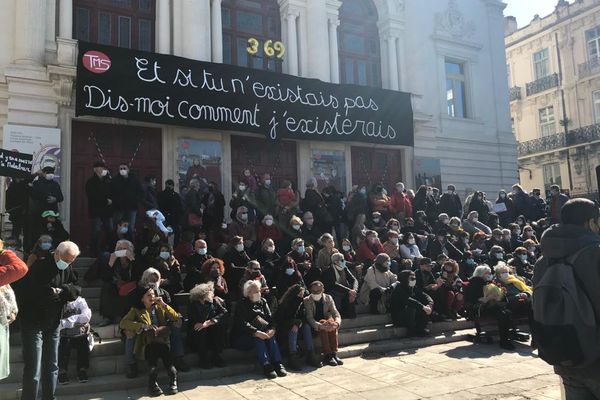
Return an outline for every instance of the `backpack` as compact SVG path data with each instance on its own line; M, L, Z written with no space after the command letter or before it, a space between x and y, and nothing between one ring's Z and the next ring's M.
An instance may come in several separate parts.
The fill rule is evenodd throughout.
M578 257L587 248L583 248L572 256L560 259L550 259L548 267L541 279L534 288L532 304L533 308L532 335L534 341L538 348L540 358L553 366L581 368L596 362L600 356L600 347L598 339L598 325L592 303L581 280L576 275L574 265Z

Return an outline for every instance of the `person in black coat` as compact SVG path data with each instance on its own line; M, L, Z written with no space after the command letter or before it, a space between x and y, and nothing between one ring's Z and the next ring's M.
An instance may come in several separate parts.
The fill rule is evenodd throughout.
M432 259L436 259L441 254L445 254L449 257L455 260L461 260L463 255L448 239L448 234L446 230L439 230L436 234L436 239L428 243L428 256Z
M159 208L157 197L156 187L157 183L157 178L153 174L149 174L144 177L144 181L142 185L142 193L141 204L145 212L146 211L151 210L155 210Z
M447 214L450 218L455 217L462 218L463 209L461 201L459 197L455 192L456 190L454 185L448 185L447 192L442 195L439 202L438 208L439 214L443 213Z
M48 235L52 237L52 243L59 243L68 240L70 236L64 227L62 223L58 218L59 214L54 211L49 210L42 212L38 230L39 235Z
M231 241L223 259L225 267L225 277L227 284L230 289L233 301L239 298L239 283L245 272L247 264L251 260L244 246L243 237L235 236Z
M270 288L276 285L276 273L282 261L282 258L276 249L275 242L271 239L265 239L261 245L261 248L257 256L257 260L261 265L263 274Z
M399 273L398 282L392 292L390 304L391 308L391 315L394 325L408 328L408 336L424 336L430 334L426 327L433 310L433 299L416 287L416 277L414 271L404 270Z
M332 223L335 228L337 243L341 243L344 237L344 232L348 231L344 223L344 213L342 197L342 193L337 190L333 185L326 187L323 191L323 196L326 203L326 207L332 219Z
M31 194L33 201L34 210L31 211L41 213L42 211L49 210L58 211L58 204L62 202L64 199L59 183L54 180L55 176L54 174L55 170L53 167L48 166L43 168L40 176L33 183Z
M174 246L178 246L181 232L181 225L183 214L183 200L179 193L174 191L175 184L172 179L165 180L165 189L157 194L158 207L165 217L165 225L169 226L173 229L174 237Z
M51 257L40 259L33 264L24 278L13 284L19 309L19 318L21 325L21 332L24 361L22 384L23 389L22 394L22 399L35 399L38 393L38 388L41 384L44 398L53 400L58 378L58 343L60 338L59 327L63 309L67 302L73 301L80 295L81 289L77 284L77 277L71 266L80 253L76 244L72 242L62 242L57 247ZM36 378L36 371L42 372Z
M208 187L208 192L203 196L202 203L204 206L204 213L203 226L208 231L219 228L224 220L224 215L225 199L222 193L218 189L216 182L210 181Z
M130 172L129 166L123 163L119 165L119 175L113 178L111 184L111 198L113 202L114 217L115 222L124 219L129 222L129 231L130 237L135 238L135 228L138 205L142 196L142 188L136 176Z
M297 238L292 241L292 250L286 255L294 261L296 267L300 273L305 284L309 285L313 282L321 279L321 270L317 266L312 263L311 258L306 251L303 239Z
M214 366L221 368L225 366L225 363L221 356L225 344L226 328L226 320L229 315L223 300L215 296L213 283L209 282L194 287L190 292L190 303L188 309L189 320L188 323L188 338L194 351L197 352L201 368L205 369L209 369Z
M348 203L346 209L345 208L347 221L348 226L353 226L358 215L361 214L367 215L369 210L367 195L367 191L365 187L359 189L357 184L352 189L352 190L348 195Z
M472 199L470 203L468 212L477 211L479 218L479 222L482 222L483 224L487 224L490 211L487 205L484 200L483 192L476 191L473 195Z
M108 240L114 229L112 217L112 202L110 190L111 181L106 166L104 162L96 162L94 165L94 174L87 180L85 188L88 204L88 215L90 219L90 245L91 255L94 257L98 256L98 252L100 247L100 233L103 233L104 243Z
M546 203L541 197L541 192L539 188L534 188L531 193L528 200L528 211L526 217L531 221L537 221L541 219L546 217Z
M28 229L27 224L27 217L29 210L29 201L31 188L27 179L18 178L13 179L6 191L6 211L12 224L12 232L11 236L18 239L22 231L25 237Z
M351 319L356 318L356 312L355 308L358 291L358 281L346 266L344 255L340 253L334 253L331 257L332 267L325 269L322 273L322 280L327 294L331 295L342 317Z
M256 217L258 221L262 220L265 215L275 215L276 209L276 198L275 191L272 186L272 181L269 173L265 173L261 178L253 197L254 206L256 210Z
M319 227L319 221L316 221L312 212L306 211L303 217L303 224L301 228L301 237L304 241L306 246L312 246L315 254L317 251L318 241L322 234L323 233Z

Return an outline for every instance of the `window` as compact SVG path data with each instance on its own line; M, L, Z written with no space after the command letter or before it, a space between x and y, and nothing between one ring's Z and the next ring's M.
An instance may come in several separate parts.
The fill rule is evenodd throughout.
M103 44L148 51L154 51L155 0L73 0L77 10L74 14L74 35L76 39Z
M263 51L263 45L265 41L270 40L276 41L281 39L281 31L279 9L276 0L223 0L222 7L223 49L223 63L258 69L281 72L282 63L280 59L266 57ZM259 42L259 51L254 55L250 55L247 51L249 38L256 38Z
M594 60L600 58L600 26L599 26L591 30L586 31L585 35L586 39L588 55L589 61Z
M377 26L378 18L377 11L371 0L343 0L340 12L340 26L338 31L339 47L340 83L354 84L377 87L381 87L381 60L379 44L379 31Z
M465 83L465 77L464 64L448 60L445 62L446 80L446 89L447 111L449 116L459 118L467 118Z
M549 70L549 66L548 49L546 48L537 52L533 56L534 62L535 80L543 78L550 74Z
M553 135L556 133L556 128L554 116L554 110L553 106L549 106L539 110L539 120L541 137L545 137Z
M555 185L555 184L562 188L562 182L560 170L560 163L553 163L551 164L547 164L543 166L544 185L546 193L550 190L550 186Z
M593 103L594 121L596 124L600 123L600 91L596 91L594 92L593 93Z

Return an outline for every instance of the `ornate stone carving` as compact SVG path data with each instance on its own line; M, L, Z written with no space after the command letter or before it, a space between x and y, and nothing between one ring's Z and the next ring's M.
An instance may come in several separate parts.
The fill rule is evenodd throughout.
M461 38L468 38L474 35L476 29L474 21L466 19L464 15L459 8L456 0L448 0L448 8L443 12L436 13L435 18L436 25L438 30L448 33L451 36L458 39Z
M52 81L53 87L58 99L58 103L63 106L70 106L72 98L73 83L73 79L69 77L60 77Z

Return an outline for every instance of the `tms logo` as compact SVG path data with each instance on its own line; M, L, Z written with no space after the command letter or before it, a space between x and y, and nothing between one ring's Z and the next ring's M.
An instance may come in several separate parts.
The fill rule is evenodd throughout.
M91 72L98 74L108 71L111 66L111 61L109 57L105 54L101 52L97 51L88 51L83 55L82 59L84 67Z

